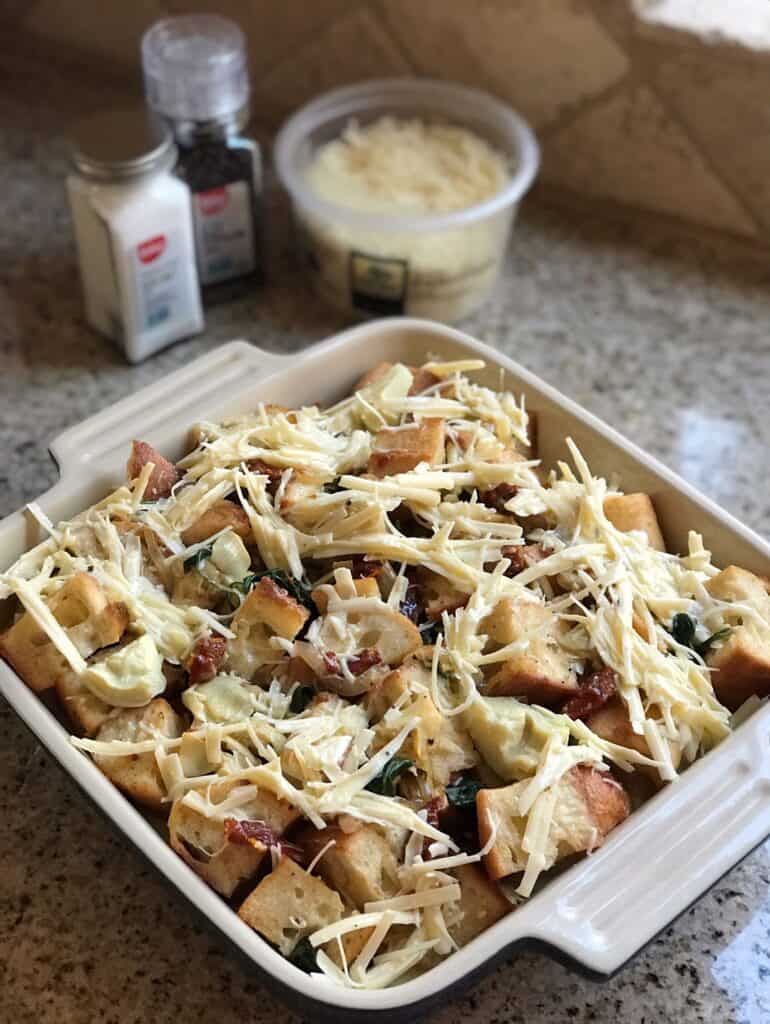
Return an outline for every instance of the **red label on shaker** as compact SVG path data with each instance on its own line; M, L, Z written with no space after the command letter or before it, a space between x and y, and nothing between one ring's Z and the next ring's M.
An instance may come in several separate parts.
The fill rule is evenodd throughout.
M158 258L164 251L166 247L166 239L165 235L159 235L142 242L137 247L137 253L139 258L142 263L146 264L151 262Z
M205 191L196 193L196 199L200 213L205 216L211 216L222 212L228 204L228 193L226 187L218 187Z

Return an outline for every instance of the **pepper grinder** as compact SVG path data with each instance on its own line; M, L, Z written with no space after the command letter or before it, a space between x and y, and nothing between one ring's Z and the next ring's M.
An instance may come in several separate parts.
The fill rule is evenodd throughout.
M259 144L243 132L249 120L249 82L244 34L234 22L216 15L186 15L159 20L145 33L141 44L145 91L149 107L172 128L179 152L175 173L191 188L198 274L206 304L243 295L261 279L261 209L262 176Z

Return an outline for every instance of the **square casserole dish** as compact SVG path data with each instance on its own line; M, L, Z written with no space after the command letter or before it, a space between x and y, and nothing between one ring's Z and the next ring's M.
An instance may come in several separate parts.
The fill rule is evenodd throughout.
M517 944L534 942L602 977L613 973L770 834L770 707L766 704L717 747L615 829L604 846L549 882L529 901L426 973L385 990L363 991L342 988L322 977L305 975L268 946L174 852L152 824L69 741L69 731L5 663L0 661L0 691L44 746L100 808L192 904L273 982L286 999L317 1018L372 1014L391 1020L415 1017L503 957ZM393 318L353 328L300 354L279 357L237 340L222 347L63 433L50 447L62 478L37 501L53 522L78 513L123 481L128 447L136 432L172 459L183 456L191 423L240 413L261 400L290 405L333 402L344 396L363 372L379 361L421 363L431 357L449 360L480 356L488 364L480 379L492 387L503 387L525 395L528 409L537 413L540 458L547 467L568 454L563 438L571 435L597 475L619 474L624 490L650 493L670 550L686 550L687 529L701 531L717 565L737 564L770 576L770 545L637 447L510 359L457 330L427 321ZM0 567L6 567L42 538L35 518L22 510L0 522ZM8 622L10 601L0 605L0 627Z

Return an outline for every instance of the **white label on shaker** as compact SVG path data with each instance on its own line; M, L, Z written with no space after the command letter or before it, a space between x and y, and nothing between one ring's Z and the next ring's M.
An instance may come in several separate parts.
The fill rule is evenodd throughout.
M185 283L182 277L182 265L179 257L180 243L175 232L153 235L135 246L132 263L134 272L137 320L140 332L148 331L188 315L188 300Z
M197 257L200 282L205 285L219 282L251 273L256 267L256 258L252 208L250 190L247 182L241 181L193 194L193 208Z

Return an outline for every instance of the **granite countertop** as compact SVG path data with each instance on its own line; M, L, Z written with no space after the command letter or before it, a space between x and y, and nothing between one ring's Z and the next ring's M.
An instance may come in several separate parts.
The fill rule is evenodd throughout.
M736 241L688 234L669 222L571 213L535 197L522 212L503 280L492 303L464 327L511 355L634 439L760 532L770 535L770 429L765 412L770 405L770 283L766 256ZM124 840L115 835L4 705L0 709L0 1021L34 1024L228 1022L293 1022L299 1020L266 990L257 972L237 961L223 942L202 930L198 919ZM63 185L64 149L56 129L72 112L122 99L122 87L108 82L95 92L80 73L51 71L21 99L0 98L0 208L4 225L0 245L0 517L39 494L57 475L45 449L59 431L229 338L243 336L276 351L296 351L341 326L298 281L288 255L283 204L276 203L268 283L248 299L209 311L206 332L132 369L84 324ZM610 982L588 981L540 954L517 954L463 997L434 1013L435 1024L462 1022L579 1022L759 1024L770 1020L770 847L766 844L739 866Z

